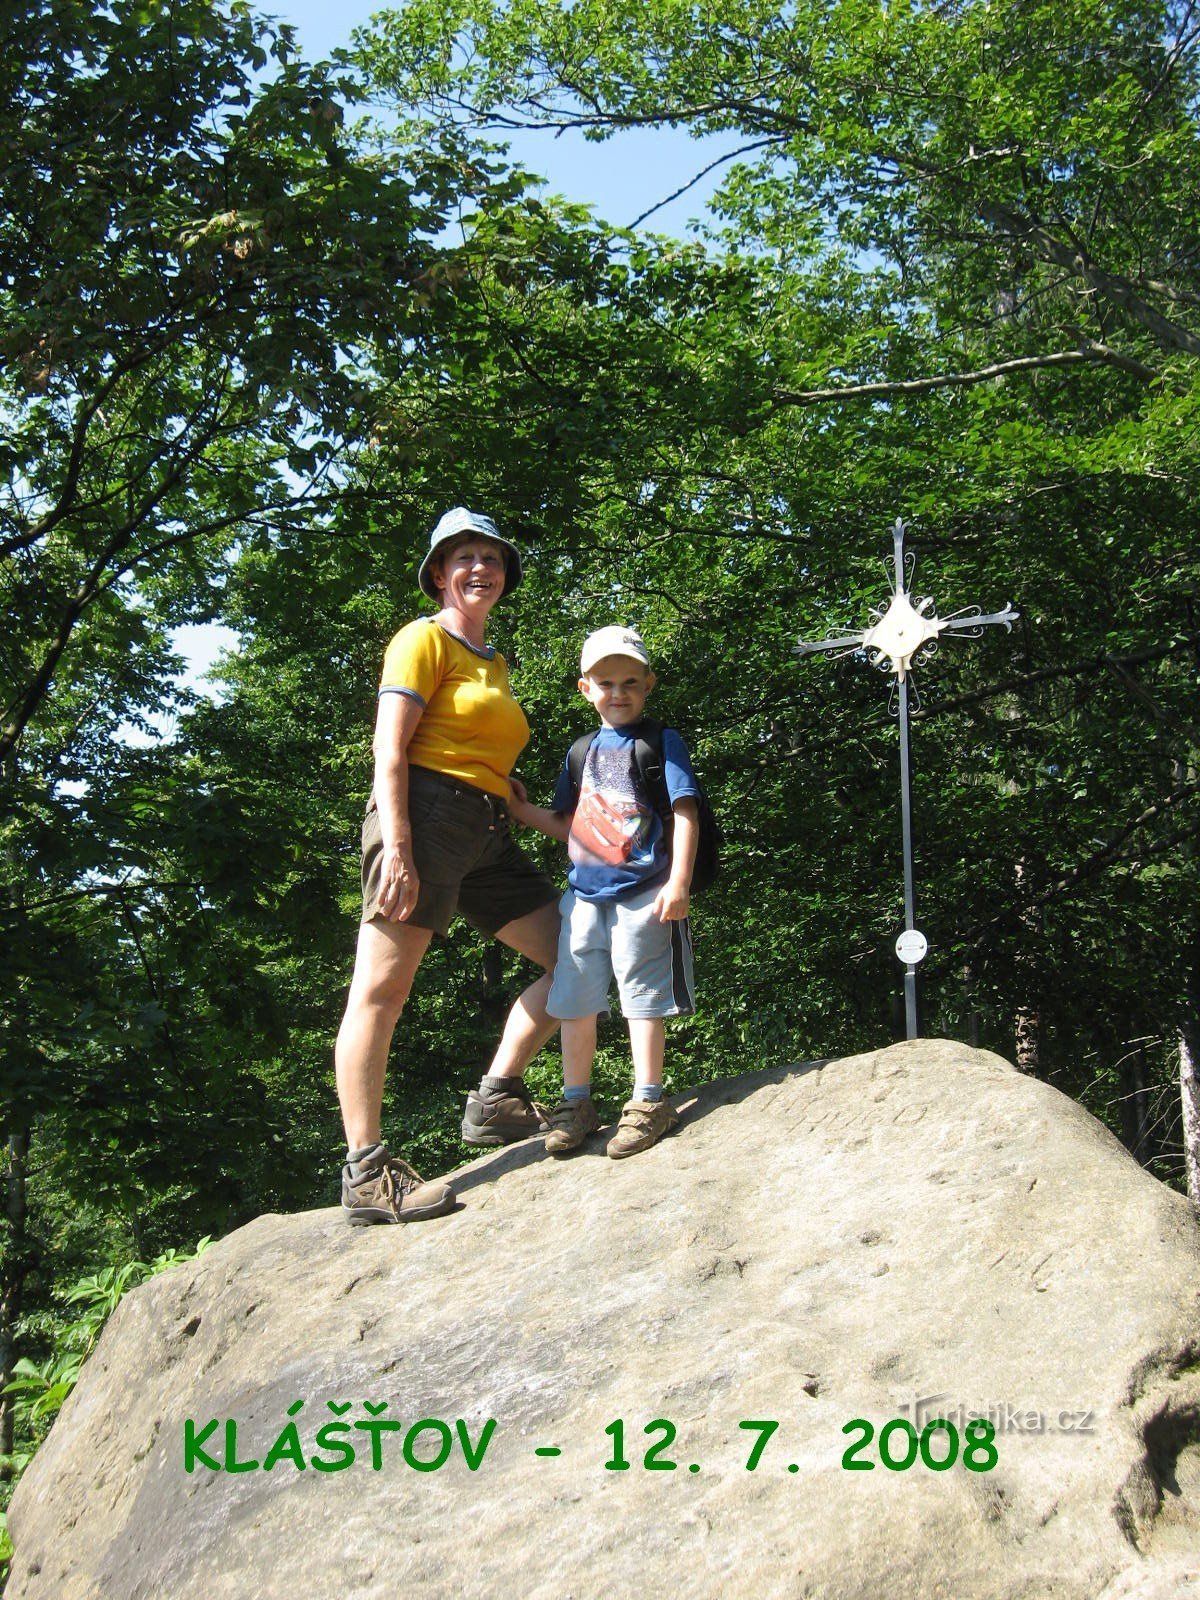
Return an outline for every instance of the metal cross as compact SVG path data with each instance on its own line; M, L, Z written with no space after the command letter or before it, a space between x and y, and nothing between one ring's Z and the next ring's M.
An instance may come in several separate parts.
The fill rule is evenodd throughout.
M984 615L978 605L965 608L944 619L938 618L929 596L913 603L909 589L916 558L904 550L905 523L898 518L893 527L894 554L887 563L891 570L892 596L886 607L872 607L870 627L858 633L841 633L817 642L800 641L795 650L800 657L821 653L842 655L869 650L874 665L897 676L899 718L905 919L905 929L896 942L896 955L905 966L904 988L907 1038L920 1037L917 970L928 949L927 939L916 927L913 870L911 771L909 720L909 677L916 657L924 650L926 660L936 652L938 639L944 635L979 638L985 625L1000 624L1010 631L1019 614L1008 603L1001 612Z

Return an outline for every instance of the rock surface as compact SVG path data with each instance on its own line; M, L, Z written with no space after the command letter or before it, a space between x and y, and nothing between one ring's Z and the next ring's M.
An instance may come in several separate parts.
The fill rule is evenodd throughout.
M456 1176L463 1205L448 1219L401 1228L347 1229L337 1210L260 1219L125 1299L13 1501L11 1600L336 1597L340 1600L513 1596L529 1600L731 1596L930 1600L1167 1600L1200 1594L1200 1230L1190 1206L1148 1175L1076 1104L992 1055L947 1042L919 1041L821 1065L769 1070L679 1097L682 1126L656 1149L616 1164L598 1139L568 1161L545 1159L538 1141L489 1155ZM973 1412L996 1426L994 1467L888 1470L913 1447L903 1423L943 1417L964 1435ZM935 1463L952 1443L942 1427L924 1436ZM847 1470L859 1417L875 1430ZM185 1470L185 1419L193 1419L199 1452ZM606 1468L619 1444L628 1470ZM752 1472L751 1452L776 1421Z

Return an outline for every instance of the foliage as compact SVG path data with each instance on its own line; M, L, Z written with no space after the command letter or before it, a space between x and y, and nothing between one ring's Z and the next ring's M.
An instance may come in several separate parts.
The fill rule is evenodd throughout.
M61 1296L65 1306L78 1308L78 1314L56 1330L54 1351L41 1365L25 1357L15 1364L14 1378L5 1391L18 1396L18 1412L32 1431L44 1432L74 1388L83 1365L91 1353L107 1321L127 1291L172 1266L195 1260L212 1240L205 1237L190 1254L169 1249L149 1263L131 1261L119 1267L111 1266L80 1280Z
M0 1377L11 1371L27 1306L44 1303L65 1263L152 1253L197 1224L215 1229L315 1197L333 1120L314 1111L311 1060L281 1068L302 941L338 894L308 866L306 840L284 861L286 917L279 922L270 871L256 884L247 870L276 851L269 803L289 804L274 774L263 797L244 771L207 771L180 748L130 745L128 735L195 698L175 690L170 630L182 621L253 615L254 601L229 597L238 565L294 604L296 564L342 535L334 519L372 519L370 458L385 428L400 428L375 369L382 351L412 379L412 393L437 393L462 303L481 295L447 229L458 210L520 192L520 183L468 158L456 135L389 152L346 124L355 85L342 73L298 61L289 29L271 29L238 0L71 6L24 0L7 17L0 189L0 584L10 625L0 638L0 927L0 1112L12 1162L8 1213L0 1227ZM295 1008L327 1037L337 979ZM291 796L305 792L304 749L291 761ZM0 1452L6 1448L12 1408L0 1404Z
M4 1393L14 1396L20 1446L15 1456L4 1463L11 1474L6 1485L10 1493L48 1428L77 1383L82 1367L94 1348L108 1320L126 1292L173 1266L196 1260L212 1240L201 1238L192 1252L165 1251L150 1262L129 1261L86 1276L67 1289L60 1297L64 1307L74 1308L74 1315L65 1321L59 1317L41 1316L39 1332L53 1339L52 1352L40 1363L26 1356L17 1361ZM3 1515L0 1511L0 1579L10 1553Z
M997 340L1079 322L1079 355L1108 362L1104 338L1144 330L1165 351L1197 353L1196 336L1174 316L1194 301L1195 30L1190 8L1167 0L1120 0L1103 8L968 0L937 8L862 5L861 0L804 0L781 9L753 0L709 0L701 7L594 0L562 8L525 0L458 0L453 6L414 1L380 20L378 35L362 42L362 62L405 113L437 127L452 117L484 128L573 126L601 139L626 126L660 125L744 136L747 145L720 196L727 215L745 241L790 257L869 251L893 270L898 305L923 299L943 311L941 326L898 319L887 341L862 346L864 357L919 347L922 362L968 328ZM1140 346L1127 351L1136 374Z

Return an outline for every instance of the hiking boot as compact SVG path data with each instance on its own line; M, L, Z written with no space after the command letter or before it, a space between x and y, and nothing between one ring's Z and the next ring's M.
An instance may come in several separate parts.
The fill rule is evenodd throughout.
M547 1110L532 1099L522 1078L516 1077L485 1079L480 1088L469 1092L460 1136L465 1144L477 1147L495 1147L523 1140L545 1130Z
M407 1222L440 1216L452 1210L455 1204L455 1192L449 1184L441 1180L424 1182L409 1164L380 1146L373 1156L368 1157L360 1174L355 1178L348 1162L342 1169L342 1208L351 1225Z
M679 1122L678 1115L667 1099L657 1101L631 1100L624 1105L617 1130L607 1147L607 1154L615 1160L632 1155L650 1147Z
M591 1096L585 1098L561 1101L548 1115L549 1130L545 1142L545 1150L552 1155L562 1155L578 1148L589 1134L600 1126L600 1120Z

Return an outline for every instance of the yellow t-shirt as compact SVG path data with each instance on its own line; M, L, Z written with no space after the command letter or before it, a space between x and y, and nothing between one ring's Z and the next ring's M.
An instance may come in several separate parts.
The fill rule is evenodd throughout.
M508 777L530 735L528 722L511 693L506 662L495 650L478 651L428 618L417 619L399 631L390 642L385 653L379 693L400 692L415 698L424 709L407 750L411 764L440 772L507 800L512 795Z

